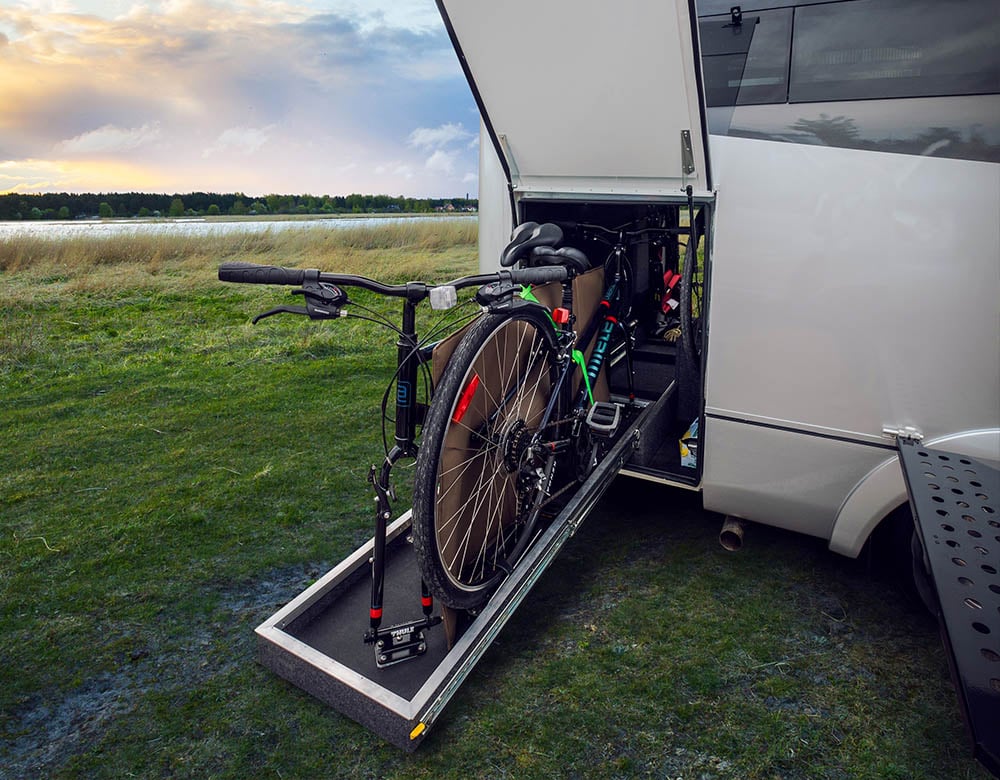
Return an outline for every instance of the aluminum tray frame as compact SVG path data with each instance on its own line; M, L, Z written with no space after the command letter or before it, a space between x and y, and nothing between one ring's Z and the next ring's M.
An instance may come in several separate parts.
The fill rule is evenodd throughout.
M324 599L334 598L335 590L368 569L374 543L372 539L258 627L258 659L265 667L372 730L392 744L408 752L416 750L434 722L567 540L574 534L640 442L641 431L667 401L674 388L672 383L657 401L645 407L623 431L612 448L503 584L442 660L423 681L414 697L407 699L299 639L287 629L310 609L321 609ZM387 528L387 540L390 545L409 529L412 515L407 511Z

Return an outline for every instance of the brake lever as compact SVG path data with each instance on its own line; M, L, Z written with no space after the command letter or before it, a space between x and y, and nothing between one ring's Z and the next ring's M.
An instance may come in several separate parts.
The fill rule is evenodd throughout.
M280 306L264 312L254 317L251 324L256 324L261 320L268 317L283 313L297 314L302 315L309 315L309 311L304 307L284 306Z
M292 290L292 295L302 295L305 300L306 306L279 306L256 316L252 321L254 325L260 320L281 313L304 315L314 320L332 319L345 315L340 306L348 301L347 297L340 288L330 284L317 283L306 281L303 288Z

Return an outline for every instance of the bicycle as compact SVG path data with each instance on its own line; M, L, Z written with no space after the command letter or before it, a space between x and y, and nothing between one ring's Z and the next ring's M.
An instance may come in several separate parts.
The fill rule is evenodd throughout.
M613 246L607 262L594 272L603 278L601 300L577 333L573 282L593 269L580 250L562 245L564 233L559 225L527 223L517 228L501 258L502 271L463 277L440 286L416 282L391 286L365 277L238 263L223 264L219 270L220 281L298 285L306 306L280 306L255 317L253 321L284 312L325 320L349 315L350 300L344 288L359 288L404 300L401 328L367 312L361 317L387 324L398 332L394 440L380 469L368 472L377 498L369 630L363 640L374 645L377 666L386 666L423 654L425 630L441 622L441 615L433 615L435 597L449 608L474 612L482 606L597 462L619 428L625 409L634 401L615 403L595 398L595 387L608 356L616 329L628 360L631 324L626 321L631 293L628 245L643 240L661 240L678 232L667 228L609 229L596 225L567 225L570 230ZM387 523L391 516L391 470L398 460L416 457L411 532L420 573L423 618L386 628L381 626ZM455 307L458 289L480 287L473 298L483 313L466 328L424 407L414 402L419 370L426 368L435 346L430 337L419 339L414 318L418 304L428 299L435 310ZM383 398L383 421L391 388ZM515 270L518 261L534 266Z
M626 376L631 381L630 332L631 275L627 247L643 240L662 240L675 232L664 228L610 229L597 225L562 223L586 240L600 240L613 247L604 265L606 283L597 311L576 330L571 280L591 267L584 253L568 247L554 248L564 236L560 226L529 223L518 228L500 263L509 266L521 259L531 263L556 263L570 270L559 304L550 311L534 300L507 293L488 300L488 311L467 334L446 368L427 418L414 488L413 535L423 576L445 604L456 609L475 610L485 602L540 531L543 510L555 506L586 478L619 428L625 406L595 399L594 387L610 352L613 334L617 329L628 365ZM635 400L630 381L627 404Z

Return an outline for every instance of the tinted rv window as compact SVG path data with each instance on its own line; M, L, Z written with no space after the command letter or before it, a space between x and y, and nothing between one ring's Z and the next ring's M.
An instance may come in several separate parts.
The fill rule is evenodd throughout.
M787 98L787 80L792 11L787 8L744 15L742 25L733 25L730 15L703 18L699 24L703 68L708 106L726 106L783 103Z
M800 7L795 10L789 102L802 102L993 93L1000 91L1000 16L996 0L857 0L846 2Z

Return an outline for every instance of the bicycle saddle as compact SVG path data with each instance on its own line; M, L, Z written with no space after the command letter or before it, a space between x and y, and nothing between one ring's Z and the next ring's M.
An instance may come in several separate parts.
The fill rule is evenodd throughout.
M534 222L527 222L518 226L512 233L511 240L501 255L500 264L504 267L509 267L514 265L536 247L546 246L553 247L563 239L563 233L560 227L551 223L538 224Z
M556 249L550 246L537 246L531 251L532 265L551 265L564 266L572 269L579 274L589 270L591 266L588 258L582 251L573 247L563 247Z

